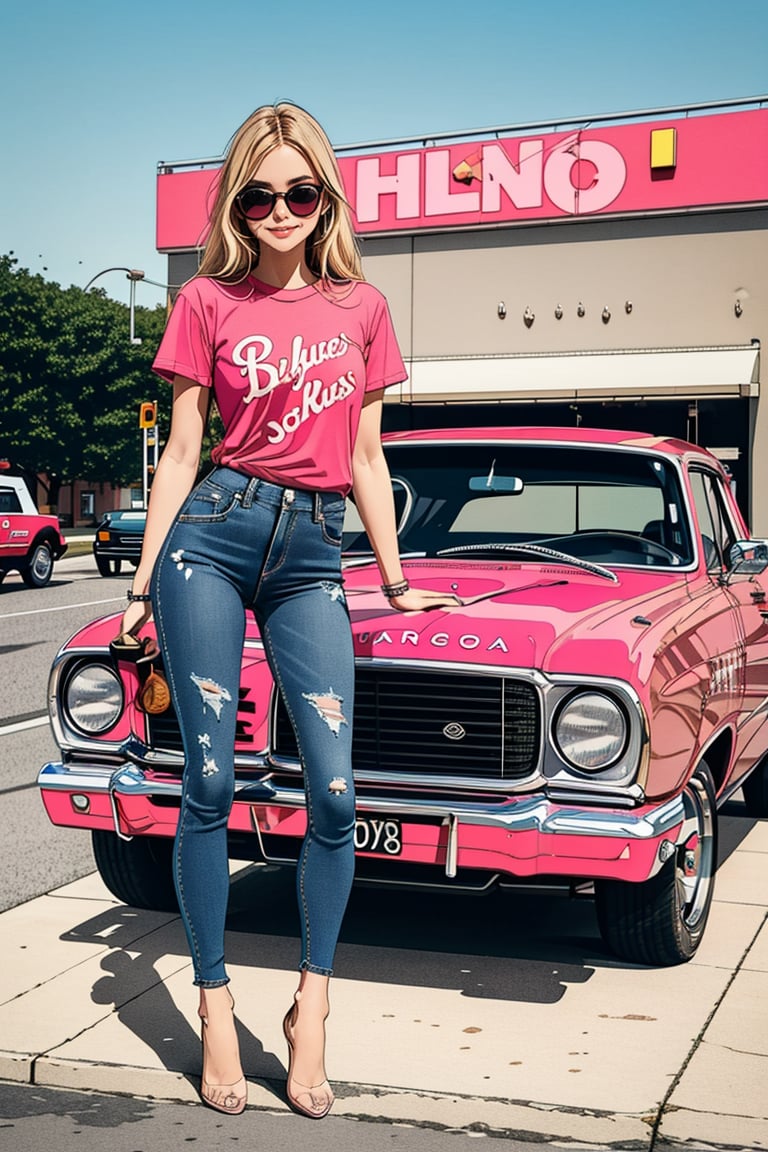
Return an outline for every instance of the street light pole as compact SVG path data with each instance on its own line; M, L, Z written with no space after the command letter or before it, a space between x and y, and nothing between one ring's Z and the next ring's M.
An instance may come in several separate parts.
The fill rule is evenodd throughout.
M98 278L107 273L118 271L125 272L130 282L129 303L129 339L131 345L140 345L142 342L141 338L135 336L135 290L136 282L144 279L145 275L143 270L129 268L121 266L116 266L104 269L91 278L83 290L87 291Z
M135 336L135 299L136 281L144 278L144 272L140 270L130 270L127 275L130 282L129 301L129 333L131 345L139 345L143 342Z

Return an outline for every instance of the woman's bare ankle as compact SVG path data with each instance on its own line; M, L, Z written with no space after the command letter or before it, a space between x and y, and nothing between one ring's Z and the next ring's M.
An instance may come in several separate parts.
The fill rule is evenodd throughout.
M234 1012L234 1000L227 984L210 988L200 987L199 1014L201 1018L212 1017L218 1017L224 1014L228 1014Z
M327 976L303 970L295 997L296 1003L301 1006L301 1010L304 1015L318 1016L324 1019L329 1014L329 990L330 980Z

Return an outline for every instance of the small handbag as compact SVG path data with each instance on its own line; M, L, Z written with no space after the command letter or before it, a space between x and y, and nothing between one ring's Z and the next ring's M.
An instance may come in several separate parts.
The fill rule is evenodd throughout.
M169 686L163 674L153 668L139 688L134 701L137 708L144 713L155 715L164 713L169 707L171 702Z
M133 663L136 667L140 683L134 702L139 711L149 714L161 714L169 708L171 702L169 686L163 674L154 669L151 665L157 654L156 648L148 636L140 639L129 633L122 633L110 642L110 652L115 663L122 662ZM147 655L147 650L152 647L156 649L151 655Z

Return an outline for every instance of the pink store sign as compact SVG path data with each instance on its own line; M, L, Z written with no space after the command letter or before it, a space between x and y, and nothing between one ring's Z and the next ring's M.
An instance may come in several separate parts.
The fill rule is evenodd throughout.
M483 227L540 219L659 212L699 206L732 205L768 201L768 109L747 111L448 145L339 157L345 188L361 235ZM194 248L205 243L209 205L218 170L174 171L157 176L157 248L162 251Z

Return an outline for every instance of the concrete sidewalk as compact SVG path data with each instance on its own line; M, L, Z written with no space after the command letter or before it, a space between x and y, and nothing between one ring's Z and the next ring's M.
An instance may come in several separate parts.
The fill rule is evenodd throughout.
M670 969L633 968L613 960L599 942L590 900L568 900L563 893L510 892L475 898L363 889L354 893L338 953L327 1064L338 1096L334 1114L383 1118L448 1128L469 1128L572 1147L632 1149L768 1149L768 822L743 821L746 833L721 867L706 938L693 963ZM179 918L127 908L113 901L95 874L0 915L0 958L4 975L0 1019L0 1077L23 1082L194 1102L200 1050L195 1027L196 996ZM296 938L292 876L267 866L240 871L233 884L227 945L251 1105L272 1110L286 1108L283 1092L285 1056L280 1021L295 986Z

